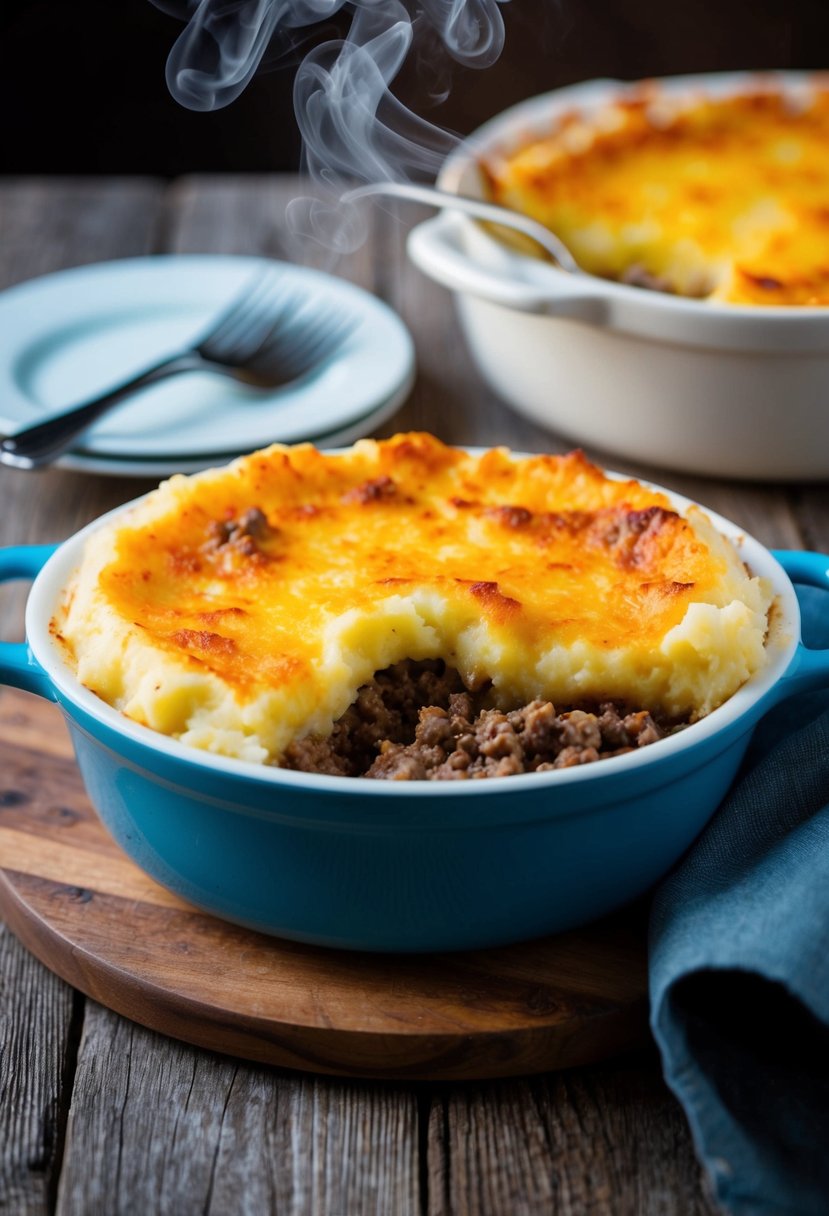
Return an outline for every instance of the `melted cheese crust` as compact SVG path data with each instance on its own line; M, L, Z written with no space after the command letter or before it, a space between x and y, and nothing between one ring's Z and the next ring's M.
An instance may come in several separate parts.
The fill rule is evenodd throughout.
M733 548L697 508L682 519L664 496L634 481L610 480L581 454L513 458L505 448L474 456L446 446L427 434L408 434L386 441L362 440L344 454L322 454L309 445L272 448L199 475L172 477L134 509L93 533L54 630L65 642L82 682L129 717L192 745L254 761L277 762L289 742L308 733L325 734L376 671L404 659L441 658L458 669L470 688L492 679L495 700L512 707L539 696L564 704L585 698L616 698L678 716L701 716L722 702L764 663L769 595L766 585L748 575Z
M565 115L549 135L489 159L484 167L495 200L538 219L562 237L584 269L600 276L621 279L685 295L751 305L827 305L829 297L829 89L814 88L797 102L777 91L762 90L727 98L676 99L644 86L641 94L589 114L573 111Z

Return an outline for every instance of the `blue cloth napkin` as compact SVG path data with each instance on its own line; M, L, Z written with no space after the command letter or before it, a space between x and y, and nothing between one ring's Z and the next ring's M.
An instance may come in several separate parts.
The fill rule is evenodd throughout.
M759 724L739 776L707 830L656 893L651 913L650 942L651 1025L661 1053L666 1080L683 1105L715 1199L736 1216L827 1216L829 1212L829 690L794 698L776 709ZM807 645L829 648L829 593L799 587Z

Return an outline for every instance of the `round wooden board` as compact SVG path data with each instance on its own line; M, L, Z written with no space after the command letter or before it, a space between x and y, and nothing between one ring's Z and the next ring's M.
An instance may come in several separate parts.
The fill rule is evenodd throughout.
M99 821L86 796L58 709L33 697L7 690L0 694L0 910L13 932L43 963L84 993L143 1025L202 1047L288 1068L359 1077L426 1079L466 1079L527 1074L590 1062L641 1044L647 1034L647 996L644 915L640 908L578 931L494 950L435 955L394 956L334 951L273 938L229 924L197 910L152 881L121 852Z

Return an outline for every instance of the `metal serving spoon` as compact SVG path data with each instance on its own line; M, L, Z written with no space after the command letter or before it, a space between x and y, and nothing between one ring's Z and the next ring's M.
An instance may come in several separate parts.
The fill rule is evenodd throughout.
M432 187L415 184L394 182L379 182L363 185L341 195L341 202L353 202L372 195L383 195L401 198L449 210L459 211L484 221L512 228L528 237L542 248L561 269L573 274L585 274L566 245L551 231L534 219L499 205Z

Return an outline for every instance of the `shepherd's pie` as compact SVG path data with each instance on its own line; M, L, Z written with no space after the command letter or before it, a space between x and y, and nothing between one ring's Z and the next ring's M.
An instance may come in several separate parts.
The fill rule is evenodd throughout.
M488 155L483 166L495 200L537 218L562 238L584 269L594 274L670 292L742 305L829 305L829 92L823 80L792 94L771 85L724 97L706 95L701 87L676 96L653 84L593 108L569 110L544 131Z
M281 764L303 739L324 739L373 676L406 662L457 671L460 686L505 712L539 699L570 707L609 700L655 712L669 721L692 721L717 707L764 664L770 597L769 586L746 570L733 546L697 507L680 516L663 494L633 480L611 479L582 455L514 457L503 447L475 455L446 446L428 434L413 433L384 441L362 440L342 454L325 454L308 445L271 447L218 470L171 478L132 508L92 533L54 629L84 685L130 718L196 747L254 762Z

